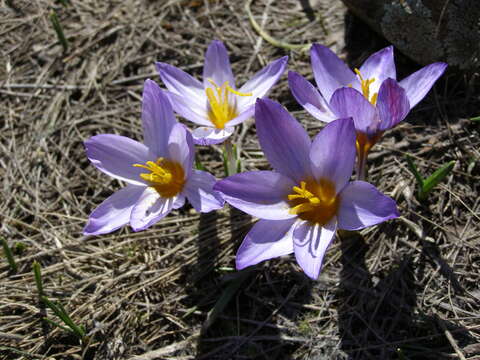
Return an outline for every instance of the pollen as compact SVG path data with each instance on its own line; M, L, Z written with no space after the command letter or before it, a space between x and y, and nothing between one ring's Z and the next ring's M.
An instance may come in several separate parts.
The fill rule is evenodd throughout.
M185 174L183 168L179 163L160 157L155 162L151 161L148 161L144 164L133 164L133 166L143 168L149 171L148 173L144 173L138 174L141 178L149 183L151 187L155 189L161 196L167 198L175 196L182 190L185 183Z
M365 98L373 105L376 105L378 94L379 93L374 93L370 98L370 85L375 82L375 78L368 79L364 79L360 72L361 71L357 68L353 69L358 76L360 80L362 93Z
M287 195L290 207L290 213L298 215L298 217L311 223L323 225L329 222L337 213L339 202L336 192L335 186L330 180L322 178L318 181L313 180L301 181L300 186L294 186L292 189L292 194Z
M206 95L209 103L208 110L208 118L217 129L223 129L228 121L232 120L238 115L235 96L252 96L252 93L242 93L234 89L230 86L228 81L224 82L220 87L213 80L209 79L207 80L214 86L205 89Z

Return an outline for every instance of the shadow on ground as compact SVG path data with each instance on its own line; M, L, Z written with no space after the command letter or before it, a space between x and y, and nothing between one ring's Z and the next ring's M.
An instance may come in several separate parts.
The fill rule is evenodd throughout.
M298 349L298 340L288 334L284 324L279 325L285 319L293 323L302 314L301 305L310 302L310 283L303 273L273 269L262 264L240 271L226 271L220 266L225 264L222 255L227 243L234 244L233 251L229 249L229 253L234 253L251 227L251 217L235 209L230 209L229 223L232 237L223 246L217 229L221 229L219 215L214 213L201 215L199 224L198 251L198 260L196 265L188 269L186 276L191 280L185 305L201 312L190 316L200 316L203 324L197 339L195 359L290 359L292 353ZM222 299L226 299L225 307L217 313L212 321L210 310L216 308ZM231 293L230 298L225 298L226 293Z
M340 280L341 294L339 311L339 329L341 340L341 349L352 359L448 359L453 350L443 333L447 330L455 334L456 339L467 345L474 340L468 338L466 329L461 328L454 324L434 316L423 314L416 310L417 297L422 291L416 284L415 278L423 270L421 264L413 264L412 258L399 259L383 278L374 278L370 275L366 266L365 257L369 249L361 235L355 234L341 238L342 257L341 262L343 267Z

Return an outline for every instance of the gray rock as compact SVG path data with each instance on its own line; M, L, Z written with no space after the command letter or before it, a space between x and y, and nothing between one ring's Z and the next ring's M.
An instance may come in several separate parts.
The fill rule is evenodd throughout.
M349 9L389 41L404 54L423 65L438 61L445 61L450 65L463 70L472 69L479 66L480 47L480 0L342 0Z

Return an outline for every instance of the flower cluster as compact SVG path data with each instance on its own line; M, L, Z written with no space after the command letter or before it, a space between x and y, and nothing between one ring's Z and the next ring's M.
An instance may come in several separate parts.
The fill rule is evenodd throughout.
M296 72L289 72L288 79L293 96L315 118L328 123L312 140L300 124L279 104L265 97L287 68L287 56L274 61L237 89L225 47L220 41L213 41L206 51L202 82L177 68L165 63L156 63L160 77L167 89L162 91L151 79L145 82L142 103L143 144L123 136L108 134L94 136L85 142L87 156L98 169L113 177L126 182L127 186L110 196L93 211L84 230L84 234L95 235L108 233L128 224L136 231L145 229L185 203L186 198L198 212L208 212L222 207L224 202L260 219L246 236L237 253L236 260L237 269L242 269L268 259L293 253L299 265L310 278L318 278L326 250L334 238L337 229L358 230L399 216L395 201L379 192L373 185L365 181L365 166L368 152L384 133L404 119L408 113L427 93L446 68L444 63L431 64L397 83L392 46L373 54L359 69L352 71L329 49L320 45L313 45L311 51L312 66L317 88ZM218 181L209 173L192 169L194 160L194 145L209 145L222 143L233 134L235 126L252 117L255 118L258 139L265 155L274 170L243 172ZM174 112L200 126L191 131L176 121ZM357 156L357 181L350 181Z

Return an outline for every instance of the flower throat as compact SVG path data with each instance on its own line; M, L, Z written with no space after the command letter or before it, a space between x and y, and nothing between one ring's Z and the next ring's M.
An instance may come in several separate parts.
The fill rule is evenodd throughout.
M208 115L209 120L214 124L217 129L223 129L226 123L234 118L238 115L236 107L236 102L234 101L229 102L229 95L244 96L252 96L252 93L242 93L237 91L230 86L228 81L226 81L219 87L213 80L209 79L207 80L214 86L205 89L209 104Z
M336 195L335 186L330 180L322 178L318 181L313 180L301 181L300 187L296 186L292 188L293 193L288 195L291 214L296 214L300 219L308 221L311 223L323 225L329 222L336 214L338 209L339 201Z
M172 197L178 194L182 190L185 183L185 175L182 166L178 163L160 157L155 162L151 161L147 161L145 165L141 164L133 164L134 167L140 167L149 171L149 173L144 173L138 174L142 179L150 183L150 186L154 188L162 197Z

